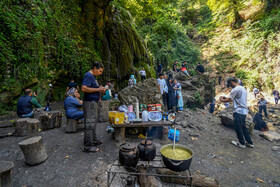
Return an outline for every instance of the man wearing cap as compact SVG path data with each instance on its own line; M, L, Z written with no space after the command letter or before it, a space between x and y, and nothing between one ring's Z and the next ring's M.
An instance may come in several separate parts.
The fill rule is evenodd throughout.
M233 102L234 110L233 116L235 129L239 142L233 141L231 141L232 144L238 147L242 148L246 148L246 146L251 148L255 147L254 146L247 128L246 127L246 115L248 114L247 101L247 94L246 89L238 84L238 80L236 78L232 77L227 80L227 87L232 87L229 97L226 97L222 96L219 98L221 102Z

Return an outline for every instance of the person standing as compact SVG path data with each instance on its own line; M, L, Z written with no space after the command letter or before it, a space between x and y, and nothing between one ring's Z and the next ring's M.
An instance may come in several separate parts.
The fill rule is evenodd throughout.
M162 73L163 69L163 67L158 61L157 64L157 78L159 74Z
M279 90L278 92L275 88L272 93L274 97L275 101L275 105L278 104L279 96Z
M141 81L146 79L146 72L144 68L143 67L141 71L139 71L139 73L141 76Z
M265 106L269 103L263 98L265 97L261 97L261 98L258 102L259 109L259 113L263 114L262 113L262 109L264 111L266 118L268 117L267 112L267 106Z
M128 86L130 87L134 87L132 86L136 85L136 78L135 80L134 75L131 75L130 79L128 81Z
M85 121L84 140L84 151L87 152L96 152L100 149L93 147L101 144L103 142L97 139L96 130L96 125L98 121L98 102L100 98L100 93L105 93L106 89L105 87L101 86L99 86L98 82L96 79L97 76L102 75L104 68L103 64L97 61L92 64L91 69L91 70L84 75L82 86L82 90L84 93L83 109Z
M174 85L173 81L172 76L169 76L167 83L168 91L168 110L170 110L174 109L174 108L176 105L176 101L175 94Z
M218 81L219 85L221 85L222 76L220 75L219 74Z
M178 79L174 79L174 87L177 106L177 111L183 111L184 103L183 104L183 99L181 90L182 90L181 84L176 80Z
M78 87L77 83L74 82L74 79L71 79L67 86L66 91L66 95L68 91L68 90L73 87L77 89L78 92L79 90L79 85Z
M257 95L259 92L259 91L255 86L253 90L253 92L256 100Z
M227 85L228 87L232 87L229 97L226 97L222 96L219 98L221 102L229 102L233 101L234 111L233 116L235 129L239 142L233 141L231 141L232 144L238 147L242 148L246 148L246 146L252 148L254 147L253 143L250 136L248 129L246 127L246 115L248 114L247 101L247 94L246 89L238 84L238 80L236 78L232 77L227 80Z

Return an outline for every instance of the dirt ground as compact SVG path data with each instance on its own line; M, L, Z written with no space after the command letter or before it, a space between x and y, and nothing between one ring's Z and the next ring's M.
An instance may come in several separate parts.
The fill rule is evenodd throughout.
M265 186L269 186L280 187L280 151L273 151L271 147L276 146L280 146L280 142L269 142L258 135L260 131L254 131L252 137L255 147L243 149L234 146L230 144L230 140L237 140L236 135L234 130L222 125L219 118L201 109L193 110L185 109L180 115L189 114L188 121L186 127L178 127L180 131L180 140L178 143L186 145L192 149L194 153L191 168L191 173L199 173L217 179L221 186L242 186L246 187ZM71 134L65 134L64 129L66 119L63 117L63 127L40 132L47 149L48 155L48 159L42 164L35 166L27 166L24 162L24 157L19 147L18 143L26 138L13 136L0 139L0 160L13 161L14 165L12 176L13 183L15 187L28 186L65 186L69 187L84 186L106 186L108 166L118 154L118 148L119 144L114 141L111 134L106 133L107 122L98 124L98 131L99 137L105 142L98 147L102 150L97 153L85 153L81 151L80 147L83 141L83 132L81 128L79 132ZM154 140L157 146L158 155L161 146L172 142L167 139L166 141L158 140ZM62 109L63 102L51 103L51 109ZM113 186L125 186L122 178L118 178L113 184ZM140 139L130 139L125 140L136 145L140 142ZM14 118L11 115L0 118L1 121L8 121ZM158 186L177 186L179 185L162 183Z

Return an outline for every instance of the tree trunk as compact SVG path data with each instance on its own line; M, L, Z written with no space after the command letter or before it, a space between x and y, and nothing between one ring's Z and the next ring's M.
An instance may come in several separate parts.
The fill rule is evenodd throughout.
M33 137L20 142L19 145L24 155L25 159L25 163L28 165L37 165L45 161L48 157L43 141L41 136L36 136L38 137Z
M13 162L9 161L0 161L0 187L12 187L13 185L11 179L12 167L13 169L14 165Z
M58 127L60 127L62 122L62 116L61 112L57 111L47 111L49 112L44 111L43 114L39 115L38 118L40 119L41 125L41 129L44 130L52 129Z
M22 119L18 119L15 123L15 136L28 136L26 137L38 136L39 124L40 124L39 120L30 118L20 118Z
M68 119L67 117L67 121L65 129L65 133L72 133L77 132L78 128L78 120L72 119Z
M109 120L109 100L105 101L101 101L99 104L98 121L101 122L108 122Z

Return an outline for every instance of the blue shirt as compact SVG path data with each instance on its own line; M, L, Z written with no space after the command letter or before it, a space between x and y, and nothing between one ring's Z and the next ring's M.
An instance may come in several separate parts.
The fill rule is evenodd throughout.
M84 76L82 85L84 85L91 88L99 88L99 85L94 75L89 72L87 72ZM93 101L98 102L100 97L100 93L99 92L96 92L92 93L84 93L84 101Z

